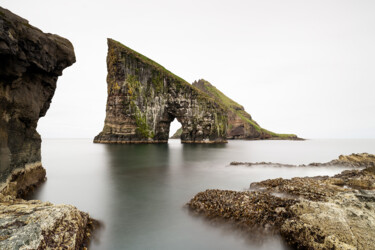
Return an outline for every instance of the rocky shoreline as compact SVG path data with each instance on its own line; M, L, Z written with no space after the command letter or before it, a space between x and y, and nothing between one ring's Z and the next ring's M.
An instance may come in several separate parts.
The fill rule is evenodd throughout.
M28 201L0 194L0 249L83 249L88 247L90 236L97 224L87 213L79 211L76 207L69 205L55 205L48 202L43 202L36 200L32 200Z
M46 172L40 162L35 164L28 164L23 168L19 168L13 171L6 181L1 185L0 194L0 249L84 249L88 247L92 232L99 226L98 222L90 217L88 213L83 212L71 205L67 205L63 204L55 205L49 202L42 202L38 200L24 200L23 198L35 190L33 189L46 180L45 176Z
M375 189L375 156L365 153L346 156L341 156L336 160L324 164L314 163L309 166L337 166L360 167L365 169L346 170L332 177L324 176L284 179L280 178L267 180L251 184L251 190L242 192L223 190L208 190L198 193L187 205L193 211L210 219L220 219L233 222L242 229L248 230L249 232L260 231L265 234L280 234L289 245L297 249L375 249Z
M232 166L267 166L292 167L323 167L338 166L354 168L367 167L371 166L375 166L375 156L371 154L366 153L362 153L362 154L340 155L338 159L335 159L329 162L323 163L311 163L306 165L304 164L299 165L287 164L267 162L254 162L256 163L248 162L238 162L234 161L229 164Z

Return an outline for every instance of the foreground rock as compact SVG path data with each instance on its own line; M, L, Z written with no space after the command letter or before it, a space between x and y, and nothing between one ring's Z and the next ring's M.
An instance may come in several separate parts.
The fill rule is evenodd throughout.
M0 249L81 249L87 246L87 240L93 228L93 223L88 214L80 211L72 205L54 205L48 202L32 201L27 201L19 199L15 199L9 196L0 196Z
M28 21L0 7L0 249L81 249L92 225L92 221L87 214L70 205L55 205L38 201L27 201L17 198L22 197L45 179L46 172L41 163L41 139L36 129L39 118L45 115L49 107L56 88L56 83L63 70L75 62L75 56L72 44L67 40L56 35L46 34L29 24Z
M103 130L93 141L97 143L167 143L169 135L170 124L175 118L182 124L181 142L186 143L221 143L226 142L226 133L227 119L225 107L217 103L207 95L179 77L173 74L157 63L114 40L108 38L108 48L107 63L108 73L107 77L108 93L105 122Z
M361 166L366 168L361 170L347 170L332 177L312 177L285 179L279 178L250 184L253 191L240 192L221 190L207 190L196 195L188 204L192 210L209 218L220 218L233 221L238 225L249 230L260 229L266 233L280 233L288 244L296 248L309 249L375 249L375 199L375 156L367 154L357 154L349 156L342 156L337 162L345 162L349 165Z
M298 140L302 140L293 134L278 134L267 130L259 126L257 122L253 120L250 114L245 111L244 107L240 105L228 97L210 83L204 79L200 79L200 80L193 82L192 86L193 85L207 94L211 97L217 102L221 104L227 108L228 125L226 133L228 139L275 139ZM178 130L172 138L178 137Z

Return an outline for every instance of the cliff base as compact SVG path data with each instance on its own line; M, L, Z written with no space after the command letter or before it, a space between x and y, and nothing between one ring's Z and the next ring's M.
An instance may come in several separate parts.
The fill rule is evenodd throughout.
M46 172L41 163L37 162L32 164L26 164L24 168L20 168L13 170L4 183L1 183L0 193L4 195L8 195L19 198L25 197L29 193L36 187L41 183L46 180Z

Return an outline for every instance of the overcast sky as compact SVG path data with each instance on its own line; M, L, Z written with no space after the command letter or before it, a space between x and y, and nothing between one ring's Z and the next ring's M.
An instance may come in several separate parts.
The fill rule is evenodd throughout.
M305 138L375 138L375 0L339 0L284 1L274 0L232 0L228 1L210 0L191 0L187 1L169 0L94 1L74 0L57 1L45 0L2 0L0 5L21 16L45 32L54 33L69 39L74 45L77 62L63 72L63 76L59 78L57 90L47 115L39 121L38 130L43 138L77 137L92 138L102 130L105 116L106 96L106 69L107 37L115 39L154 60L189 82L202 78L209 81L228 96L243 106L261 126L274 132L293 133Z

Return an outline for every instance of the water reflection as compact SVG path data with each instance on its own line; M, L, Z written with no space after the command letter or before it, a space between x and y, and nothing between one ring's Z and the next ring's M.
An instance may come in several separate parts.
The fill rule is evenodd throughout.
M227 145L185 145L177 143L157 145L103 145L106 150L109 164L108 168L113 185L113 197L117 197L111 202L111 222L107 221L107 226L111 232L109 241L102 242L98 248L120 249L126 246L130 249L202 249L227 248L234 247L238 249L249 249L249 243L246 243L244 238L236 233L230 233L226 227L216 230L199 218L193 218L184 208L184 204L209 181L205 181L206 175L200 175L198 166L198 173L194 174L195 164L199 162L204 166L218 154L217 150L224 150ZM269 243L275 248L282 248L279 239L272 239ZM201 185L196 185L197 180ZM256 249L261 245L257 244ZM199 176L204 179L194 177Z
M94 144L89 140L44 140L42 146L43 165L46 167L48 180L32 198L59 203L72 204L103 222L104 226L98 242L92 244L91 249L257 249L285 249L279 238L272 238L260 245L247 240L244 236L228 228L207 223L203 218L191 216L183 206L198 192L211 188L238 190L248 189L251 182L280 177L289 178L297 176L331 175L340 172L343 168L320 168L308 167L302 168L229 166L230 161L269 161L296 164L329 161L342 153L371 151L375 146L375 140L351 141L306 141L302 142L278 141L232 141L227 144L211 145L198 145L180 144L179 140L171 140L169 144L153 145L116 145Z
M166 189L159 183L168 184L168 165L169 154L168 145L162 145L102 145L105 147L109 161L108 170L110 174L114 189L113 190L115 199L112 200L111 209L111 217L114 218L111 223L110 227L113 231L110 241L113 243L110 249L120 249L124 246L137 246L137 243L148 242L143 239L149 232L158 231L160 226L162 226L168 207L168 199ZM148 235L150 241L153 235ZM143 247L142 244L138 247Z

